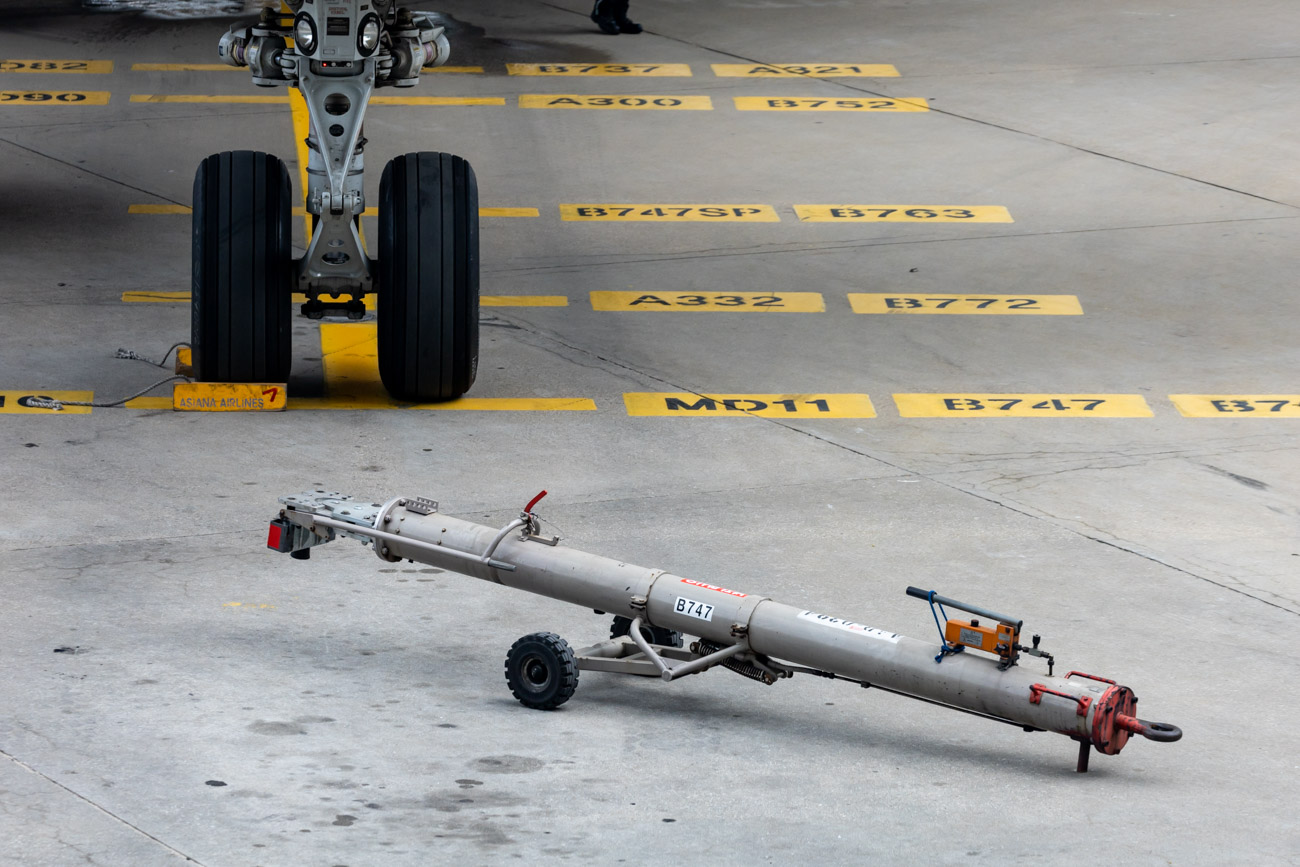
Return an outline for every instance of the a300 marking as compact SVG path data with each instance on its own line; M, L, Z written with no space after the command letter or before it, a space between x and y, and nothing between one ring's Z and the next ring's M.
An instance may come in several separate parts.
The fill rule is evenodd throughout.
M560 204L561 216L564 221L614 221L647 222L696 221L727 222L780 222L780 217L770 205L736 205L604 204L582 204Z
M1203 418L1212 417L1257 418L1300 418L1300 395L1272 394L1246 394L1226 395L1204 394L1174 394L1169 396L1182 416Z
M1009 223L1013 221L1006 208L999 206L967 206L963 207L928 205L795 205L794 209L802 222L990 222Z
M630 416L675 416L688 417L755 416L769 418L813 417L820 418L875 418L875 410L866 394L719 394L703 395L691 393L626 393L623 398Z
M710 96L626 95L537 94L521 94L519 98L519 107L537 109L604 109L627 110L712 110L713 106Z
M747 97L733 97L736 109L743 111L872 111L895 112L923 112L929 110L928 102L921 98L894 99L890 98L831 99L813 98Z
M536 76L641 76L664 77L674 76L687 77L692 75L689 65L685 64L564 64L507 63L507 72L511 75Z
M1075 295L1037 295L1033 296L929 294L849 293L848 298L853 311L860 314L1014 315L1082 315L1082 309Z
M1141 395L1020 394L894 394L894 400L902 417L1005 417L1031 418L1056 417L1152 417L1152 412Z
M665 312L722 311L745 312L825 312L824 299L820 293L801 292L783 293L734 293L712 292L682 293L647 293L616 291L592 291L591 296L592 309L596 311L652 311Z
M26 91L7 91L0 91L0 105L99 105L107 105L110 96L109 92Z
M0 63L0 72L37 73L90 73L97 74L113 72L113 61L57 60L30 60L2 59Z

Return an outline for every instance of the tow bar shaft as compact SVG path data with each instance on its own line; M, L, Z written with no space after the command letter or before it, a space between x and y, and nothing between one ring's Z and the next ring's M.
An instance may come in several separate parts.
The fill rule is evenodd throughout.
M1179 727L1136 718L1137 698L1129 688L1108 679L1076 671L1052 676L1053 657L1038 647L1039 635L1028 648L1020 644L1021 620L912 587L907 592L930 603L942 639L938 646L860 623L779 603L774 600L558 546L559 538L542 536L533 501L506 527L494 528L440 514L434 500L403 496L380 504L322 490L280 498L284 507L271 523L268 547L306 560L311 548L343 535L371 545L385 562L414 561L615 615L616 628L622 618L626 633L574 653L561 637L541 632L519 640L507 658L507 679L516 697L530 707L551 709L566 701L576 687L579 668L654 676L669 681L719 665L769 684L800 672L848 680L1035 731L1054 731L1080 742L1078 770L1086 772L1090 747L1106 755L1118 754L1133 734L1164 743L1180 739ZM1022 653L1047 659L1049 674L1033 673L1017 664ZM990 623L949 619L944 605L980 616ZM688 650L680 648L679 633L700 637Z

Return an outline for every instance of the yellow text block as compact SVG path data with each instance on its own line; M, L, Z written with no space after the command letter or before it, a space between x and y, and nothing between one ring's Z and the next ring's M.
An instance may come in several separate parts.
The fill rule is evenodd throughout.
M987 223L1009 223L1014 222L1006 208L999 206L972 206L859 204L855 205L795 205L794 209L801 222L877 222L910 223L962 222Z
M98 74L111 73L113 69L113 61L63 60L27 60L5 59L0 61L0 73L81 73Z
M695 204L689 205L672 204L560 204L562 221L674 222L679 221L718 222L779 222L780 218L772 206L757 204Z
M173 391L172 408L179 411L214 412L237 412L282 411L287 407L286 385L282 383L237 383L177 382Z
M639 76L662 77L688 77L692 75L689 65L685 64L573 64L563 63L547 64L525 63L507 63L507 70L509 75L532 76Z
M858 98L848 99L761 97L733 97L736 109L743 111L836 111L921 112L929 111L928 102L922 98Z
M1018 418L1084 418L1151 417L1152 411L1140 395L1114 394L1030 394L1026 393L1008 394L939 394L926 393L922 394L894 394L894 400L901 416L912 418L930 417L967 418L1013 417Z
M712 100L708 96L628 95L539 94L521 94L519 98L519 107L533 109L601 109L624 110L713 110Z
M715 312L785 312L814 313L825 312L824 297L819 293L804 292L770 293L739 292L735 293L713 292L660 292L594 291L590 293L593 311Z
M900 74L892 64L877 64L812 63L810 64L712 64L712 68L716 76L725 77L766 78L791 77L896 77Z
M1300 418L1300 394L1174 394L1168 396L1182 416L1192 418Z
M103 106L108 104L111 93L104 91L39 91L5 90L0 92L0 107L13 106Z
M628 393L623 396L629 416L703 417L752 416L767 418L874 418L876 414L868 394L699 394L682 392L678 393Z
M985 315L1082 315L1083 311L1077 297L1072 295L1017 295L918 293L847 293L853 312L860 314L892 314Z
M92 407L63 405L59 410L33 405L35 401L68 401L89 402L93 400L93 391L76 391L32 390L0 390L0 414L89 414Z

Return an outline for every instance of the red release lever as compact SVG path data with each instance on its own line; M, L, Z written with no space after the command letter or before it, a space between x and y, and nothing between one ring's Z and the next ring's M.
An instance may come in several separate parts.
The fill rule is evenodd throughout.
M529 501L524 510L525 513L530 513L535 505L549 493L545 490L543 490Z

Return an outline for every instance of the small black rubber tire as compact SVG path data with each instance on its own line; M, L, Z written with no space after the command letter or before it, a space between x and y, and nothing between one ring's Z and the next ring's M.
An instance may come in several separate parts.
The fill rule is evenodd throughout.
M377 310L379 372L386 389L396 399L432 403L454 399L466 393L476 379L479 344L479 254L478 195L475 175L469 163L459 156L422 151L395 158L386 165L380 184Z
M291 297L294 276L290 222L291 191L289 174L283 161L272 155L251 150L216 153L203 160L196 172L193 191L192 242L192 319L191 344L195 376L202 381L229 382L284 382L291 368Z
M643 625L641 629L641 633L648 643L666 647L683 647L683 637L681 633L665 628ZM620 616L615 616L611 625L610 638L617 638L622 636L629 635L632 621L628 618Z
M568 642L554 633L540 632L522 637L512 645L505 659L505 677L512 693L522 704L532 709L552 710L566 702L576 691L579 673L575 655Z

